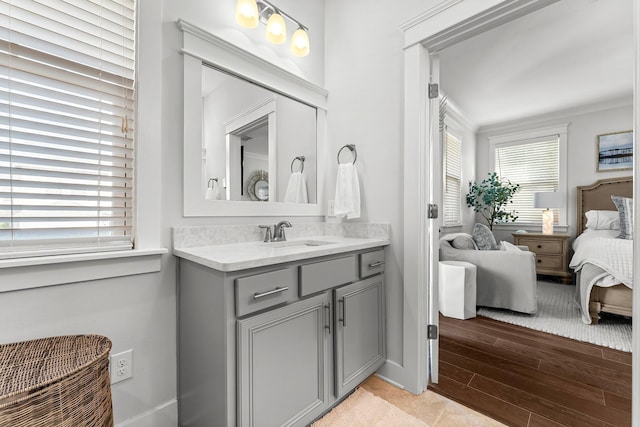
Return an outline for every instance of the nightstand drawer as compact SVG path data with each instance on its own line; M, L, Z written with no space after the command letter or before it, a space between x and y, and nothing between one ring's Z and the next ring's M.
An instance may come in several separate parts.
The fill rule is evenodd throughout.
M553 256L537 254L536 257L536 270L563 270L563 257L559 256Z
M563 254L563 242L558 240L529 239L525 238L520 238L518 244L528 246L529 250L538 254Z

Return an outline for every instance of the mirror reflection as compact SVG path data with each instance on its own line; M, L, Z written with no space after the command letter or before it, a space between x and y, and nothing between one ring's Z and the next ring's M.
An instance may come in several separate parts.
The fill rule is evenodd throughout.
M204 65L202 65L203 159L204 198L208 200L220 200L266 202L317 203L316 150L316 109L307 105L237 77Z

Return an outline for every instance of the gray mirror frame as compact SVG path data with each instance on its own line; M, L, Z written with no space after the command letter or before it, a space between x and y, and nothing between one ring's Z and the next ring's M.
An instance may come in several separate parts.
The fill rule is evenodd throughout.
M325 172L327 96L328 92L324 89L315 85L206 31L183 20L178 20L176 24L183 33L184 87L183 215L187 217L202 216L321 216L325 214L323 207ZM206 186L206 181L202 174L202 168L193 166L202 164L202 82L201 75L203 62L316 108L317 112L317 204L302 204L275 202L253 203L240 201L206 200L203 196Z

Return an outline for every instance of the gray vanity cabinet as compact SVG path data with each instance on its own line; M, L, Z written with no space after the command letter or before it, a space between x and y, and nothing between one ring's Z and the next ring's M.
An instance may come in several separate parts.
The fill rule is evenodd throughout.
M311 298L249 318L238 321L238 348L239 424L243 426L256 426L307 425L329 408L329 388L326 384L330 368L331 350L329 335L330 315L328 294L322 294Z
M341 397L354 388L380 367L386 359L384 306L385 302L384 296L383 275L378 275L334 290L336 327L335 336L335 392L337 397Z
M318 257L237 271L223 272L183 258L179 262L178 306L179 372L179 427L242 426L305 426L321 415L385 362L384 249L377 248Z

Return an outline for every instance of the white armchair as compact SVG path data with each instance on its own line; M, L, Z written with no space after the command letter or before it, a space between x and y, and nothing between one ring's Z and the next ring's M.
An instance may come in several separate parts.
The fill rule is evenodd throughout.
M479 306L508 309L519 312L531 314L537 311L535 256L533 252L526 251L483 250L471 249L455 249L448 240L440 240L440 261L464 261L476 265L477 271L476 281L477 287L477 297L476 304Z

